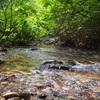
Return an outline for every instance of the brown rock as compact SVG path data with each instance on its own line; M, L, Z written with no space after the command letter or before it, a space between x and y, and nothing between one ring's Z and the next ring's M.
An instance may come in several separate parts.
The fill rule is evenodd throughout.
M1 86L6 86L10 84L7 82L1 82Z
M43 88L46 87L42 84L39 84L39 83L34 86L39 89L41 88Z
M78 100L76 98L72 96L68 96L67 100Z
M31 98L34 94L30 92L28 93L22 93L20 94L20 98L26 100L30 100Z
M38 93L38 98L44 99L48 96L44 93L40 93L39 95Z
M22 100L18 97L16 97L8 99L9 100Z
M11 93L7 93L2 96L6 99L17 97L19 97L19 94L15 92L9 92Z

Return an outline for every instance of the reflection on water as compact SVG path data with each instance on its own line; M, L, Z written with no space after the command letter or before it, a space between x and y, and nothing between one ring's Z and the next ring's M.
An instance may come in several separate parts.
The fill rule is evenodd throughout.
M12 57L12 60L10 63L13 63L15 61L15 64L17 64L15 68L17 68L18 66L22 67L18 69L21 70L24 68L25 70L25 67L27 71L27 68L28 70L31 65L32 68L40 66L41 63L45 60L62 60L66 62L66 61L71 60L83 62L85 63L86 62L88 63L89 61L96 62L100 62L100 52L92 51L83 50L77 49L68 48L52 47L48 46L50 47L36 47L39 48L39 49L35 51L35 50L33 51L30 49L35 47L28 47L14 48L10 48L8 51L8 57L10 54L10 57ZM17 55L21 56L21 58L17 56L15 57L17 60L17 61L15 60L13 60L14 59L13 56L13 55ZM21 66L22 61L23 63ZM20 59L21 59L23 60L18 60ZM28 69L27 66L28 66L29 66ZM5 64L4 66L6 66ZM10 67L10 64L9 65Z

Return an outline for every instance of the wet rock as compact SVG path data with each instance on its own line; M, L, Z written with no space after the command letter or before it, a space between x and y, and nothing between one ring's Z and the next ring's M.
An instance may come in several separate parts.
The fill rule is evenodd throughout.
M8 99L9 100L22 100L18 97L16 97Z
M5 48L0 48L0 52L6 52L8 50Z
M59 66L52 65L54 66L49 66L48 69L61 69L66 70L70 70L70 67L63 66L57 65Z
M59 92L55 91L54 92L53 90L52 95L56 97L59 95Z
M4 86L8 86L10 84L7 82L1 82L1 85Z
M74 66L76 65L76 62L72 60L70 60L69 59L68 64Z
M61 70L59 69L66 70L71 70L71 69L70 65L69 65L62 61L52 60L47 60L49 61L44 61L42 64L41 70L42 68L42 70L45 69L58 69Z
M4 80L6 77L5 75L0 75L0 82Z
M44 88L46 86L43 84L39 84L39 83L34 86L39 89L41 88Z
M97 100L97 98L93 93L93 91L89 90L88 90L84 92L84 95L87 100Z
M6 58L7 57L5 53L6 52L0 52L0 61L2 58Z
M19 94L16 92L9 92L11 93L7 93L2 96L6 99L14 98L15 97L19 97Z
M48 100L56 100L54 98L56 97L50 96L49 96L45 99Z
M9 82L13 82L16 78L16 76L14 74L10 76L9 75L8 80Z
M54 86L51 82L47 82L46 85L50 87L54 87Z
M72 96L68 96L67 99L68 100L78 100L76 98Z
M20 94L20 98L26 100L30 100L31 96L35 95L34 94L29 92L30 93L22 93Z
M16 76L13 74L11 75L4 76L6 77L2 80L12 82L16 79Z
M39 50L39 48L31 48L32 52L33 51Z
M48 96L44 93L39 93L38 96L38 98L44 99Z
M63 61L51 60L47 60L49 61L45 61L41 64L43 65L48 64L54 64L52 63L57 64L64 64L64 62Z

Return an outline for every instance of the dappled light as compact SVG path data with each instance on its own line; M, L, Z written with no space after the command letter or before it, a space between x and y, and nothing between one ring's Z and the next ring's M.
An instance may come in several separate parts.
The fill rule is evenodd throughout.
M100 0L0 0L0 100L100 100Z

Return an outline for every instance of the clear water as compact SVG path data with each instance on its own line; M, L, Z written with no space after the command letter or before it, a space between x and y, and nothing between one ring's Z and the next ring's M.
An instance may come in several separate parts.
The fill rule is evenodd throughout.
M11 60L10 60L9 64L6 64L2 66L1 70L9 69L7 70L9 70L13 68L13 69L15 68L15 69L19 70L23 70L23 68L27 70L29 70L33 68L34 70L34 68L38 68L43 61L48 60L60 60L66 62L69 60L80 62L82 63L81 65L80 63L80 68L83 63L84 64L86 64L83 66L86 66L87 63L87 66L90 62L97 63L97 62L100 63L100 52L98 51L80 50L82 49L65 48L58 47L52 46L44 46L40 47L35 47L39 49L37 50L32 51L31 48L35 48L33 47L23 47L11 48L9 49L7 54L9 58L9 55L11 59L11 57L11 56L16 55L18 55L19 57L18 59L17 56L16 56L13 58L17 60L14 61L12 56L12 59L12 60ZM21 67L21 68L17 69L18 67L18 63L19 64L22 63L20 59L19 61L20 58L21 60L20 55L21 57L23 56L26 61L24 61L23 61L23 63ZM16 64L17 67L16 68L14 64L13 66L12 64L12 67L10 67L10 62L11 64L13 60L13 62L14 63ZM24 64L24 63L25 62L25 65ZM16 63L17 61L17 64ZM27 63L29 64L26 64Z

